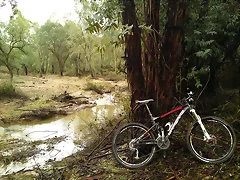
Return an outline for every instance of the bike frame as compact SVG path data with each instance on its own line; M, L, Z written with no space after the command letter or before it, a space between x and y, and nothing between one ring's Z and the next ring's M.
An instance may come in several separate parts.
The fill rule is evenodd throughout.
M169 137L172 133L175 127L178 123L184 113L188 110L190 110L190 113L192 113L195 119L196 119L200 126L203 132L204 136L204 140L209 141L212 139L204 126L200 117L196 112L194 108L191 108L189 104L184 106L180 106L160 116L154 117L151 112L146 102L145 104L144 104L148 112L150 117L153 124L153 126L145 133L147 133L153 128L156 126L158 126L158 123L155 122L155 120L164 118L165 117L173 113L181 110L177 117L173 123L169 122L165 124L165 127L168 126L168 132L166 136L165 136L163 128L161 126L161 133L160 135L159 128L157 128L158 132L159 132L158 137L159 138L161 137L164 142L165 137ZM141 138L140 136L139 139Z

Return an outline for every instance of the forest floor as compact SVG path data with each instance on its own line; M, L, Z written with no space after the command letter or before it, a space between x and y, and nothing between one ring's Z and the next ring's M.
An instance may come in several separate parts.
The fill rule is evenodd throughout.
M4 175L0 178L4 180L13 179L22 179L26 180L30 179L43 180L53 179L60 180L87 180L110 179L122 180L135 179L177 180L184 179L207 179L240 179L240 151L239 132L236 133L238 138L237 148L233 157L225 163L216 165L200 163L194 159L188 150L185 141L186 128L182 125L180 129L174 133L174 138L171 142L170 148L167 152L167 155L164 159L162 151L156 153L154 161L145 168L137 170L130 170L120 167L113 158L111 151L111 141L113 133L117 126L122 122L123 117L119 117L115 122L110 123L106 129L99 131L99 138L93 140L94 143L88 145L83 151L79 151L60 161L48 161L44 169L37 166L33 169L28 170L24 169L8 175ZM102 96L101 94L85 89L87 82L101 84L105 87L103 92L110 92L119 93L127 92L127 85L126 81L107 81L103 78L93 79L89 77L78 78L76 77L61 77L57 76L48 76L41 78L30 76L18 76L14 78L15 89L24 95L18 98L5 98L0 100L0 125L3 127L14 124L23 124L30 121L43 121L52 116L70 114L83 109L95 106L94 100ZM0 154L1 159L0 163L10 164L13 161L23 160L32 154L36 153L37 149L35 147L43 142L38 141L30 142L15 139L9 140L0 139L0 148L1 152L16 149L20 150L10 156ZM6 81L9 77L5 74L0 74L0 83ZM44 142L51 141L59 142L62 137L56 137L49 140L43 140Z

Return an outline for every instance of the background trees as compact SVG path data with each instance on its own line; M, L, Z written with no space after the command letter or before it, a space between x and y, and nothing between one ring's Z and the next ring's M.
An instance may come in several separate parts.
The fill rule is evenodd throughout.
M1 23L0 30L1 30L0 39L0 63L6 67L8 69L11 79L13 78L13 68L17 66L17 62L19 57L23 53L25 53L25 49L28 44L29 40L30 32L30 25L28 21L24 18L20 12L18 12L18 14L10 20L8 24Z
M52 54L56 59L58 63L59 71L61 76L63 76L63 75L65 64L70 55L68 47L66 43L68 36L66 26L61 25L59 22L54 22L48 21L42 26L41 26L38 32L39 45L47 48ZM54 64L52 64L52 68L54 68Z
M55 21L48 20L44 25L40 26L36 23L31 23L22 16L20 12L20 13L10 20L9 23L1 23L0 55L1 69L7 68L12 78L14 73L28 75L28 73L39 74L41 76L47 73L73 75L77 76L90 74L93 78L97 75L102 75L106 72L112 72L116 74L118 65L120 62L120 56L122 56L122 51L121 47L116 47L112 42L115 37L114 32L109 33L105 32L101 34L94 34L89 31L78 23L71 21L67 21L63 24Z

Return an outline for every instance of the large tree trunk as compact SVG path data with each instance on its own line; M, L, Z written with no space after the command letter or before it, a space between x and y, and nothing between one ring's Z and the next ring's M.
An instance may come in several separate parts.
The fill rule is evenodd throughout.
M155 116L170 109L174 95L175 89L175 82L179 67L179 63L182 61L184 52L183 42L184 34L183 30L186 6L185 0L168 0L167 21L162 39L159 31L160 27L160 16L159 12L160 6L160 0L149 0L145 1L144 6L145 10L144 14L145 18L145 22L147 26L151 27L152 31L145 36L143 41L144 47L142 53L141 40L141 34L142 30L138 26L135 8L134 0L124 0L123 3L124 7L123 14L123 25L132 25L132 32L125 37L126 50L125 54L127 71L127 77L131 90L132 95L131 102L131 107L133 108L135 100L139 99L152 98L155 100L155 104L151 108ZM137 117L135 113L134 117ZM143 57L141 56L143 52Z
M160 76L161 76L160 85L160 90L161 92L159 98L161 105L160 107L161 111L166 111L170 109L175 92L175 87L176 76L178 72L180 62L182 62L184 54L184 24L185 20L186 2L185 0L168 0L167 24L166 24L161 47Z
M159 82L160 77L159 70L160 53L159 48L159 44L160 39L159 32L160 25L159 16L160 0L154 0L156 1L149 0L146 2L145 13L145 21L147 26L151 26L152 31L146 35L146 37L144 41L144 53L143 60L144 68L144 72L146 83L146 97L149 98L153 98L155 101L154 106L150 106L152 110L153 112L155 116L158 111L159 113L158 106L158 101L160 86Z
M129 34L125 36L125 45L126 47L125 52L125 56L127 72L127 78L130 88L132 96L131 99L131 107L133 108L135 105L135 100L145 99L144 83L144 79L142 69L141 48L141 31L139 27L138 27L134 0L124 0L123 3L124 7L123 16L123 25L125 25L132 26L132 30ZM133 118L139 121L140 121L136 114Z

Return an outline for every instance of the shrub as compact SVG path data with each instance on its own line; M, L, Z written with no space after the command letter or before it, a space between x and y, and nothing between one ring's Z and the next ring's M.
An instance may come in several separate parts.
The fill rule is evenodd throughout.
M124 75L125 74L119 73L121 74L117 74L114 72L109 72L105 74L104 73L103 77L105 80L112 81L118 81L125 80L126 79Z
M87 84L86 82L85 89L86 90L90 90L94 91L99 94L103 94L104 93L103 89L104 91L104 87L101 85L96 84L89 82Z
M12 83L8 82L4 82L0 84L0 97L10 97L8 98L14 97L18 97L23 96L19 91L18 93Z

